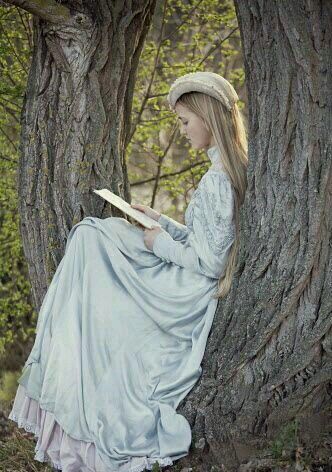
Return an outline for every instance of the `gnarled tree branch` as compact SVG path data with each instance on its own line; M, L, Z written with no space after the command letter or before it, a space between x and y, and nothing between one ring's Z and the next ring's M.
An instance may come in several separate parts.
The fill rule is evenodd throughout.
M55 23L64 22L68 20L71 16L70 10L65 6L56 2L55 0L5 0L4 3L17 6L30 13L37 16L42 19L50 22Z

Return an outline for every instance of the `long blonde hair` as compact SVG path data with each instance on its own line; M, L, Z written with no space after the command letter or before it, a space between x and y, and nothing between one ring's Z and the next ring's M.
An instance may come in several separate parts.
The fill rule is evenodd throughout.
M247 184L248 148L246 131L241 113L236 102L230 111L218 100L206 94L199 92L189 92L181 95L176 103L180 103L201 118L205 125L212 135L220 152L220 158L226 173L230 179L234 190L234 214L236 230L235 238L228 256L224 275L219 278L218 285L218 289L212 298L224 298L230 290L233 276L237 269L237 259L239 248L239 215L240 207L244 201Z

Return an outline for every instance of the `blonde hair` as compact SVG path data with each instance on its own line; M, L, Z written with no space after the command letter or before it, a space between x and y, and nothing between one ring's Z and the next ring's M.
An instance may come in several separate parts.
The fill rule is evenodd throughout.
M227 261L224 275L219 278L218 285L218 289L212 298L224 298L230 290L233 277L237 269L237 259L239 248L239 215L240 207L244 201L247 184L248 148L246 131L241 113L236 102L230 111L218 100L204 93L198 92L189 92L181 95L176 103L180 103L201 118L207 128L211 133L220 152L220 158L224 168L233 186L234 194L234 212L236 232L234 241L231 247Z

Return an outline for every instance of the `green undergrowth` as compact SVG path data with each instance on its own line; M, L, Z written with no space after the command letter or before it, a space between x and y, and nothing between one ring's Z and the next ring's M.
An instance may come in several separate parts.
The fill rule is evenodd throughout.
M45 463L41 463L35 460L34 461L35 447L35 442L33 439L33 435L24 431L19 428L15 427L15 424L9 420L14 426L10 427L14 430L11 434L0 441L0 472L31 472L42 471L47 472L52 471L52 467L51 467Z

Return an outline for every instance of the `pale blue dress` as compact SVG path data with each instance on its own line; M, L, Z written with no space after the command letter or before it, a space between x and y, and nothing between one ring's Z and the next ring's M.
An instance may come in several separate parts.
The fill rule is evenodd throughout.
M199 183L185 212L185 226L163 214L160 219L163 230L156 238L150 251L143 242L143 230L122 218L110 217L105 219L89 216L73 226L69 233L64 256L55 273L39 312L35 342L23 369L10 418L38 438L35 460L52 462L53 467L67 471L139 471L152 468L154 461L164 466L188 454L192 438L190 426L186 418L176 412L178 405L196 383L201 373L201 363L218 301L211 296L216 292L219 277L223 274L230 249L235 237L234 208L234 188L220 164L217 146L206 150L212 164Z

